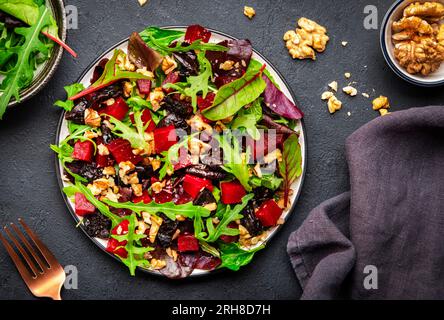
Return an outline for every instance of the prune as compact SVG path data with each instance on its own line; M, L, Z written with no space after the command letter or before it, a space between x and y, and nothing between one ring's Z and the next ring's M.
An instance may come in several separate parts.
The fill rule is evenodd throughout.
M101 129L103 142L106 144L109 144L114 138L114 137L110 128L103 123L102 122Z
M65 118L66 120L71 121L74 123L79 124L85 124L84 118L84 114L87 107L88 108L89 103L88 102L85 98L81 98L78 102L72 109L71 111L67 112L66 111Z
M185 101L180 101L175 99L171 96L166 96L163 100L161 104L162 107L166 110L177 115L178 117L187 118L191 115L193 114L193 108L191 104L189 102Z
M267 188L263 187L258 187L253 190L254 195L253 202L255 207L259 207L263 202L272 198L273 198L274 192L271 190Z
M255 215L254 209L252 205L250 204L243 210L242 215L244 216L241 220L241 224L247 229L250 234L250 235L255 236L259 235L263 230L262 224L260 222Z
M112 84L98 91L92 93L86 96L86 98L89 102L90 103L89 107L96 109L99 108L100 104L105 101L112 98L116 98L123 95L122 83L118 82L113 84Z
M68 169L73 173L78 175L86 179L90 182L96 179L98 179L102 177L102 175L103 169L99 168L93 163L89 163L82 161L72 161L74 162L67 163L65 164Z
M160 121L157 126L158 128L170 126L168 125L174 125L176 129L181 129L188 130L189 126L184 118L177 115L178 114L172 113L170 113Z
M131 201L133 193L132 189L128 187L120 187L119 190L119 194L122 196L119 198L119 202L127 202Z
M94 213L96 214L87 215L83 218L82 222L84 230L86 231L89 236L93 237L97 237L103 239L109 238L109 231L111 227L111 220L99 213Z
M191 76L193 75L197 75L199 68L198 62L197 61L197 57L194 51L189 51L185 52L177 52L173 53L174 58L179 62L179 72L180 76L185 77Z
M21 27L26 27L26 24L12 16L0 10L0 22L4 23L6 28L11 29Z
M142 166L140 165L135 167L135 171L137 172L139 179L139 180L143 180L150 179L153 175L154 172L152 166Z
M162 215L164 220L162 224L159 229L157 236L157 240L160 246L164 248L167 248L171 246L172 242L172 238L177 229L179 224L177 220L173 221Z
M197 206L204 206L213 203L217 203L217 202L213 195L209 190L205 189L197 196L198 197L194 200L193 204Z
M181 233L185 233L192 234L194 233L194 228L193 221L192 221L188 219L184 221L179 222L179 227L178 227L181 232Z
M222 171L219 167L215 166L211 166L203 164L199 164L187 168L186 167L185 172L199 177L214 180L221 180L225 178L226 176L225 172Z

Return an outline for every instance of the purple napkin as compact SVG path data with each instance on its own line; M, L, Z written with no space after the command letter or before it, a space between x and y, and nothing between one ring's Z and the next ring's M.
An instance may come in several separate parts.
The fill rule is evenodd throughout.
M378 118L359 129L346 140L346 152L350 175L351 191L324 202L312 211L301 227L290 236L287 249L295 272L304 291L301 299L444 299L444 107L434 106L397 112Z

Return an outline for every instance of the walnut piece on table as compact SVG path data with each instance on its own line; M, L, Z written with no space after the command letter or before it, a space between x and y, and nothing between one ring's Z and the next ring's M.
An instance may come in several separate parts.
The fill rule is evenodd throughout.
M329 38L327 35L327 29L324 27L309 19L303 17L298 20L298 28L295 30L290 30L285 33L283 38L286 42L286 46L289 51L289 54L295 59L309 59L316 60L316 51L321 53L321 52L325 51Z
M250 19L252 19L256 14L255 9L253 7L249 6L244 6L244 15Z

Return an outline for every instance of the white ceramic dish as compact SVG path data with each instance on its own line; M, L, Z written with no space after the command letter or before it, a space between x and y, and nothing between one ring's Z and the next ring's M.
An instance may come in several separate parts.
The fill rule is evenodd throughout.
M295 129L300 132L299 141L301 145L302 153L302 161L303 175L292 185L293 193L291 200L292 206L290 210L284 212L282 218L286 221L296 206L302 187L302 185L305 175L307 146L306 148L306 135L303 121L298 121L297 125ZM78 82L84 83L85 87L89 86L90 82L95 66L104 58L110 58L115 49L123 49L126 53L128 40L125 39L108 50L103 54L85 70ZM273 76L283 92L292 101L297 104L296 100L289 87L279 72L274 68L272 64L256 51L254 51L253 58L263 63L267 64L267 68ZM67 122L64 118L64 114L62 114L58 128L56 145L68 135ZM70 184L62 179L63 175L63 167L56 156L56 165L58 179L61 189ZM234 38L217 31L209 29L212 33L211 42L219 42L225 40ZM75 214L74 205L62 192L64 198L71 213L75 220L75 226L80 222L80 217ZM282 225L271 228L268 236L264 242L258 244L258 246L269 241L275 234L279 230ZM105 253L106 245L107 241L97 238L92 238L88 235ZM190 276L196 276L214 273L214 271L195 270ZM139 268L141 270L158 275L162 273L154 270ZM178 26L172 27L163 27L169 29L173 29L185 31L186 27ZM118 258L107 252L117 260Z
M398 62L394 56L394 46L392 40L392 23L403 17L403 10L409 5L413 3L418 2L418 0L398 0L389 9L382 23L380 38L381 48L385 59L392 70L401 78L413 84L426 87L431 87L444 85L444 62L438 70L427 76L409 74ZM436 1L444 4L444 0L438 0ZM425 1L419 1L420 2L427 2Z

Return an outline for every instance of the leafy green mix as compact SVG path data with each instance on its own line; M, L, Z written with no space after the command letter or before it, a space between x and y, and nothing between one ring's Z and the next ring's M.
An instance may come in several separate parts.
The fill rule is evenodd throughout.
M90 203L94 205L100 213L111 220L113 228L128 219L128 234L111 236L120 242L127 241L123 247L128 254L126 258L119 257L133 275L137 267L150 267L144 255L153 248L140 246L140 242L146 235L136 233L138 218L145 212L157 217L160 214L173 221L179 216L192 220L194 225L194 236L199 242L200 249L221 260L221 267L236 270L250 262L256 252L265 246L258 246L251 250L246 250L237 243L223 243L221 237L239 236L239 229L232 227L233 222L243 219L243 211L251 202L254 197L253 189L262 187L276 192L279 188L286 190L301 174L301 152L297 135L291 135L284 144L282 160L279 164L279 176L271 173L265 173L259 176L251 174L253 168L249 161L252 156L249 148L243 149L237 137L229 132L213 136L221 148L224 162L220 167L227 173L227 180L238 180L247 193L237 205L225 205L220 202L220 190L214 185L212 193L217 202L217 210L213 211L203 206L196 205L191 202L179 205L172 202L159 203L152 201L148 203L118 202L95 197L85 185L88 181L83 177L68 170L67 163L73 162L73 141L91 141L96 148L96 142L85 137L85 131L100 133L99 129L69 121L69 136L52 148L57 154L64 168L75 180L74 185L64 188L67 197L72 197L77 193L82 193ZM263 98L261 96L266 88L266 84L262 77L264 73L274 83L272 76L263 65L253 59L242 77L217 89L214 85L212 65L206 56L206 50L227 51L226 47L198 40L186 46L179 39L185 34L181 31L160 29L156 27L149 27L139 34L149 47L166 56L173 52L195 50L199 67L199 74L183 78L181 82L164 86L188 98L194 108L194 114L199 113L196 108L198 96L205 98L210 91L216 92L213 104L202 113L210 120L223 120L232 117L225 125L230 129L244 131L255 140L259 140L261 136L259 123L262 119ZM154 110L150 102L134 90L126 101L133 115L134 120L130 121L128 116L121 120L106 116L112 126L112 134L128 141L132 148L149 150L145 132L148 126L142 122L142 110L149 109L156 124L165 116L165 110ZM87 94L123 79L133 81L147 78L141 74L120 69L118 61L123 52L116 50L112 59L106 64L104 74L86 90L80 83L65 87L68 97L67 101L57 101L56 105L67 111L73 110L75 100ZM174 166L179 160L179 151L188 148L189 141L197 135L193 132L154 158L162 162L157 174L160 181L174 174ZM154 73L157 78L153 81L160 87L165 76L160 66ZM131 211L131 215L122 218L113 213L115 209L123 209ZM277 121L286 122L285 118L278 117Z

